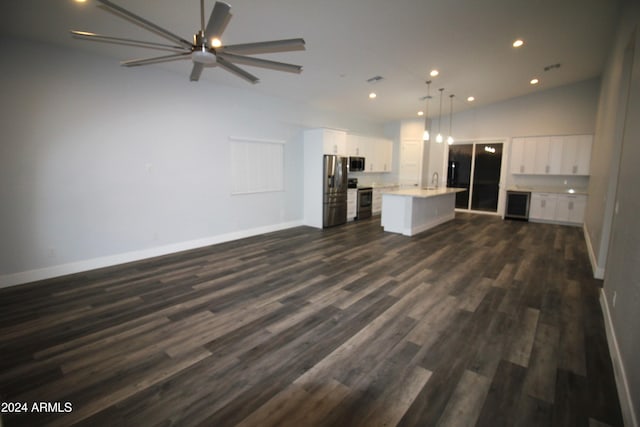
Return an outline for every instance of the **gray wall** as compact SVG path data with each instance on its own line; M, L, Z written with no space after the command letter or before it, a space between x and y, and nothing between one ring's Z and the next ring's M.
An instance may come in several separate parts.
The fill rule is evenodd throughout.
M181 76L154 66L131 69L119 67L117 60L95 57L88 53L0 38L3 59L0 63L0 90L3 100L0 112L0 126L3 136L0 151L0 286L7 285L187 248L230 238L296 224L302 220L302 131L306 128L326 126L383 137L383 127L353 116L315 110L259 94L249 85L244 89L221 86L208 81L188 82L188 65ZM284 192L230 196L230 136L285 141L285 188Z
M640 211L640 191L638 169L640 162L640 53L640 4L636 1L628 1L623 9L616 39L605 71L599 109L592 167L597 172L597 176L592 176L589 190L590 200L587 210L587 225L591 241L599 257L598 264L606 266L603 289L605 314L609 329L609 338L613 353L622 405L626 416L626 425L634 425L632 419L640 420L640 364L637 359L640 352L640 335L637 330L640 323L640 223L637 216Z

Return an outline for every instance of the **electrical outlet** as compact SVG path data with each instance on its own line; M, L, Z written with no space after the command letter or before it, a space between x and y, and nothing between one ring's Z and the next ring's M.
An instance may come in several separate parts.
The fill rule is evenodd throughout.
M614 291L612 301L612 305L614 309L616 304L616 299L617 295L616 291Z

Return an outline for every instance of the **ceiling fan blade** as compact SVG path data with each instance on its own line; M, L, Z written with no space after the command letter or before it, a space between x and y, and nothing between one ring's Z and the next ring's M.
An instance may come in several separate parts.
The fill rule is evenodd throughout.
M283 52L301 50L305 50L305 41L301 38L296 38L292 39L287 39L261 42L249 43L224 46L215 50L218 52L227 52L243 54L251 54L268 53Z
M74 38L86 40L116 44L127 45L147 48L160 50L179 51L185 51L184 47L180 46L137 40L132 39L115 37L102 35L90 32L72 30L71 33Z
M190 75L190 81L198 81L205 66L201 63L194 62L191 74Z
M209 42L209 46L211 46L211 40L215 38L220 38L226 27L231 17L230 9L231 7L227 3L216 1L205 30L205 36Z
M292 64L273 61L264 59L238 55L225 52L223 53L218 53L217 56L218 61L221 57L227 61L233 63L259 67L275 70L296 73L300 73L302 70L302 66Z
M192 43L153 23L135 14L120 6L115 4L108 0L97 0L105 6L112 10L121 14L139 24L158 33L159 34L173 41L181 44L186 47L190 48L192 47Z
M162 56L143 59L139 59L123 61L122 60L121 65L129 67L145 65L170 61L182 59L186 59L190 58L191 52L184 52L182 53L174 54Z
M248 81L253 84L258 83L259 79L255 76L240 68L222 58L217 57L217 65L234 74Z

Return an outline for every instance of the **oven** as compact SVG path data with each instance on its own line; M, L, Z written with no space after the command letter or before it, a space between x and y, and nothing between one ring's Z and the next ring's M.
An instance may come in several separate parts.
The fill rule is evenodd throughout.
M357 214L356 218L357 220L368 218L372 216L373 189L370 187L365 187L361 188L358 188L357 195Z

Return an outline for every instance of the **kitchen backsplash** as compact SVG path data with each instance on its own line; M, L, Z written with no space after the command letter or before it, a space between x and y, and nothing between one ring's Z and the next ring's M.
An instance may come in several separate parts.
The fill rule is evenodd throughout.
M506 185L509 186L534 187L557 188L572 188L587 189L589 184L589 176L563 176L555 175L551 176L543 175L511 175L511 181Z

